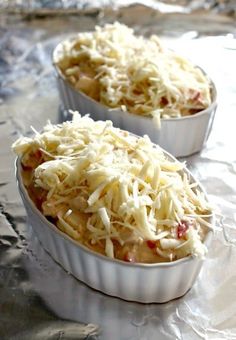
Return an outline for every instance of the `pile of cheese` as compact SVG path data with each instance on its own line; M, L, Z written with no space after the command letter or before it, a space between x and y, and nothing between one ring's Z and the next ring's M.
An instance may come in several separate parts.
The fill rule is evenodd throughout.
M74 39L69 39L62 43L63 50L56 63L64 75L74 87L110 108L117 108L140 115L154 117L157 121L161 118L179 117L196 113L208 107L211 103L210 84L209 80L202 71L186 59L163 47L158 37L153 34L148 40L140 36L135 36L133 30L115 21L115 24L108 24L103 27L97 26L94 32L79 33Z
M23 168L32 170L31 180L34 186L41 188L46 193L42 208L43 215L52 217L57 221L58 227L75 239L83 242L83 236L95 247L98 242L103 240L105 255L114 258L115 243L121 246L129 242L142 242L146 240L156 241L156 250L159 255L169 260L185 257L190 254L201 256L205 254L206 249L201 239L202 226L209 226L207 219L211 213L209 205L203 193L198 187L196 183L191 183L188 173L184 169L184 164L167 157L159 147L152 144L148 137L137 137L129 133L113 127L110 121L94 121L88 116L81 117L76 111L73 115L73 121L68 121L58 125L47 124L42 133L35 132L34 138L23 137L16 141L13 146L14 151L20 156ZM178 234L178 227L184 220L189 226L184 237ZM34 159L40 154L41 159L39 165ZM79 227L81 223L83 230Z

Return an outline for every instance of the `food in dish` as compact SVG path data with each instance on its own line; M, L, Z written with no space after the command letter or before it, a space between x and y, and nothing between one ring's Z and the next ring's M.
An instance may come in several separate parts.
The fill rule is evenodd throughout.
M201 70L186 59L172 51L165 48L157 36L153 35L148 39L141 36L135 36L133 29L117 22L103 27L97 26L94 32L87 32L79 33L74 38L66 40L62 43L62 50L54 62L63 75L76 90L81 91L98 102L112 109L119 108L124 111L147 117L153 117L160 125L160 118L172 118L195 114L209 107L211 103L211 83L207 76Z
M148 137L138 137L127 132L113 127L110 121L94 121L87 116L82 117L75 112L72 120L57 125L47 124L41 133L36 132L33 138L23 137L16 141L13 146L14 151L21 157L22 171L25 186L31 198L44 215L62 231L88 248L106 256L128 262L143 263L149 263L170 262L191 255L203 257L207 251L203 241L208 230L211 226L208 220L212 213L211 208L203 192L199 188L197 183L192 183L183 163L166 156L163 150L153 144Z

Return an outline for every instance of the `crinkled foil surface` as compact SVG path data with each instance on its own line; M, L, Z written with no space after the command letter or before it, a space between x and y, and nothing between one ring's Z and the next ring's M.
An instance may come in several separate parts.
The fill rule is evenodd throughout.
M236 42L235 1L150 1L143 3L100 1L84 1L62 1L1 1L0 28L0 339L21 339L25 340L58 339L136 339L236 339L236 198L236 137L235 133L236 117ZM205 187L218 212L217 227L211 247L196 284L183 298L164 304L137 304L110 297L89 288L64 271L43 249L27 225L25 211L17 190L14 174L14 156L11 151L11 143L22 134L31 134L31 124L39 131L48 119L55 123L61 120L59 101L51 58L52 49L62 39L72 32L91 30L95 25L118 20L135 28L136 32L145 34L158 33L167 45L187 56L205 69L215 82L218 90L218 107L212 132L206 146L202 152L185 159L189 168ZM186 131L186 142L191 131Z

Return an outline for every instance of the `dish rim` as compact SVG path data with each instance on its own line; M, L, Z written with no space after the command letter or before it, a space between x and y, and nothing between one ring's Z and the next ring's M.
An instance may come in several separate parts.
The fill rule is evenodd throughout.
M197 256L193 255L189 255L171 262L147 263L135 263L124 261L114 258L110 258L107 256L99 253L87 247L78 241L75 240L71 237L57 228L55 224L49 221L43 214L36 206L30 197L28 193L27 189L24 184L21 172L22 171L21 158L20 156L17 156L15 160L15 174L17 182L18 187L20 192L23 196L25 201L33 212L39 219L44 224L66 240L72 242L76 246L80 248L88 254L97 257L100 261L104 260L119 266L127 266L136 268L153 269L163 268L167 268L180 265L187 262L193 261L196 259L202 259ZM203 186L192 174L186 166L180 171L186 172L195 183L197 183L197 186L203 193L208 202L209 202L208 196ZM209 228L208 228L207 232L203 241L201 242L207 247L208 251L210 243L214 230ZM214 210L209 218L210 223L214 226L215 217ZM176 160L174 156L171 155L166 151L160 148L168 158L172 160Z
M60 49L66 41L74 40L76 37L76 35L71 35L66 39L64 39L57 44L54 48L51 54L52 64L56 73L56 75L64 81L68 87L76 93L78 93L86 99L91 101L95 104L99 106L105 110L103 111L121 112L128 115L133 116L140 120L141 119L152 119L152 117L148 116L139 115L128 111L122 111L122 109L118 107L116 108L111 108L99 102L87 95L83 92L79 90L75 89L75 88L67 79L61 70L58 66L58 62L57 60L59 52L60 54ZM217 106L217 90L215 84L205 71L200 66L193 64L196 67L202 71L209 81L210 87L210 92L212 101L208 107L196 113L195 114L172 118L161 118L161 121L166 122L177 121L181 121L195 118L208 113L209 112L213 112Z

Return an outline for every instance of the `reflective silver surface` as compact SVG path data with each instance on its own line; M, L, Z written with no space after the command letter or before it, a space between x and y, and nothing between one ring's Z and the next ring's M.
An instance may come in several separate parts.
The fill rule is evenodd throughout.
M143 1L129 0L80 0L36 0L2 0L0 3L0 7L10 13L16 13L20 12L25 14L32 13L39 15L52 14L65 13L65 12L69 14L81 12L92 12L98 10L102 7L120 8L139 4L150 7L163 13L189 13L202 11L216 13L223 13L234 17L236 10L236 4L234 0L147 0Z
M236 43L235 39L236 25L235 20L229 16L206 14L200 16L195 13L189 14L160 14L153 9L140 6L134 6L116 11L108 10L90 15L68 16L24 17L17 15L1 14L0 19L0 197L0 339L126 339L236 339L236 273L235 269L236 251L236 139L235 135L236 87ZM95 24L113 20L117 18L147 35L154 32L162 35L169 46L188 56L197 64L203 67L215 82L218 90L219 103L212 132L205 149L201 153L185 159L189 168L205 187L212 201L217 207L219 214L216 231L211 248L196 284L184 297L166 304L151 304L145 305L128 302L106 296L89 288L64 271L42 248L27 226L24 209L17 190L14 175L14 157L10 149L11 143L22 133L29 134L31 125L40 130L47 119L56 122L60 121L59 102L51 59L51 52L54 46L70 32L93 29ZM186 134L186 143L188 139L189 130Z

